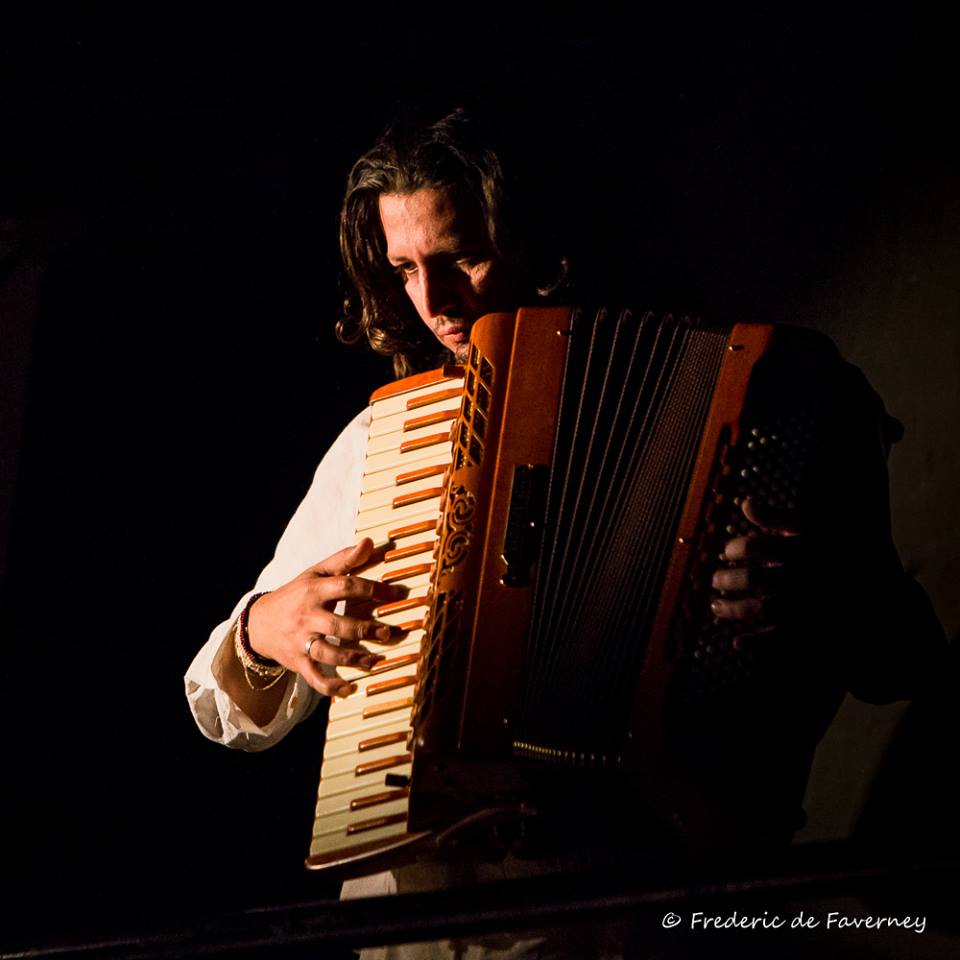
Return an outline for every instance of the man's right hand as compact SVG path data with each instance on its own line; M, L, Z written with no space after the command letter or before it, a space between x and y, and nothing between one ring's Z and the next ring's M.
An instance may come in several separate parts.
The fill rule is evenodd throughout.
M342 550L304 571L292 581L258 599L249 610L248 637L251 648L261 657L274 660L302 676L313 689L328 696L348 696L356 686L338 677L325 676L319 664L356 667L363 670L371 670L384 657L372 653L361 645L362 640L389 640L391 627L376 621L335 614L335 608L340 600L389 602L405 596L404 589L353 575L353 571L367 563L373 555L373 541L364 539L354 546ZM339 638L341 645L327 641L327 636Z

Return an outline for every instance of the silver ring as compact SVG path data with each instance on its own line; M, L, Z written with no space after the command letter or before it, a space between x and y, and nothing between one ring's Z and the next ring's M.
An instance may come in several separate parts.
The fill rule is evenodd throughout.
M311 653L312 645L320 638L313 636L306 641L304 649L306 654L308 658L312 659Z

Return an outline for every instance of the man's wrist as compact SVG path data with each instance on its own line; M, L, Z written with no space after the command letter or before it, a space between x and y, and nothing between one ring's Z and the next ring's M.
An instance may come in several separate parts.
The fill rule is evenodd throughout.
M262 592L253 595L247 602L240 614L234 628L234 643L236 655L243 669L245 678L251 690L267 690L276 684L286 673L287 669L277 661L260 656L251 646L248 627L250 610L255 602L267 593Z

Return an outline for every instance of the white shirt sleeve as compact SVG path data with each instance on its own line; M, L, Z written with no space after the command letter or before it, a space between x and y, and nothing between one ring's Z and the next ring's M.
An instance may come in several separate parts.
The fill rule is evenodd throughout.
M320 697L298 674L286 679L287 689L275 718L262 728L243 713L222 688L222 653L225 643L233 642L233 625L251 595L281 587L307 568L355 542L355 516L370 418L369 408L357 416L343 431L321 461L307 494L290 521L277 546L274 557L259 576L254 587L239 600L229 619L218 625L192 662L185 675L186 696L195 720L205 736L224 745L252 751L265 749L277 742L315 709Z

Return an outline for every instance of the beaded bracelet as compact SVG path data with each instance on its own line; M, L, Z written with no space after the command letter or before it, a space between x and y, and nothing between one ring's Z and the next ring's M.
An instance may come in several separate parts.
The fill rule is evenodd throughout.
M242 611L235 626L234 637L236 655L244 670L245 678L251 690L263 691L271 688L287 673L287 669L275 660L263 658L250 647L248 628L249 612L254 602L264 596L266 591L252 595ZM256 685L253 677L260 681Z

